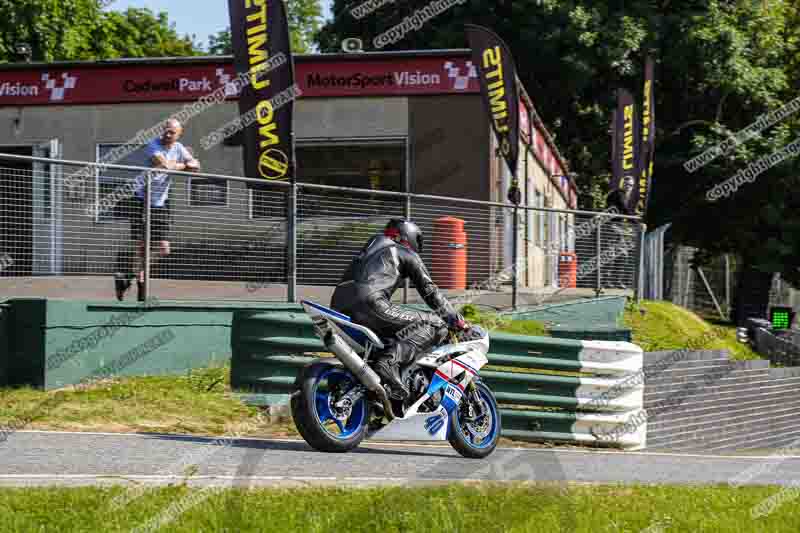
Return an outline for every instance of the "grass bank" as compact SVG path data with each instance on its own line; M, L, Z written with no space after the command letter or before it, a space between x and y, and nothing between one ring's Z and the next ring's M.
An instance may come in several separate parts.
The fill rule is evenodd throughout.
M47 392L29 388L0 389L0 425L17 426L19 420L31 420L23 429L48 429L53 430L188 433L208 435L219 435L233 432L250 436L280 436L297 435L293 423L285 420L270 420L257 408L243 404L230 390L230 366L222 366L191 371L183 376L130 377L100 380L79 389L68 388Z
M521 335L536 336L549 336L544 323L533 320L510 320L492 312L481 311L477 306L468 303L459 310L467 321L484 327L490 331L497 331Z
M689 487L667 486L573 486L565 490L538 485L516 486L484 484L471 486L455 485L420 488L326 489L320 488L302 489L206 490L177 487L153 489L124 507L114 509L108 503L125 488L25 488L0 490L0 508L12 511L0 513L0 531L128 531L165 519L161 531L185 532L204 531L356 532L459 531L508 532L689 532L739 533L744 532L785 533L800 531L800 513L792 502L777 506L769 515L754 519L750 511L779 490L767 487Z
M657 301L643 301L638 304L627 304L622 323L632 330L633 342L642 347L644 351L677 350L685 348L690 340L708 338L698 349L722 349L730 351L732 359L757 359L762 358L747 345L740 343L736 340L736 329L733 325L716 324L708 322L689 310L669 302Z

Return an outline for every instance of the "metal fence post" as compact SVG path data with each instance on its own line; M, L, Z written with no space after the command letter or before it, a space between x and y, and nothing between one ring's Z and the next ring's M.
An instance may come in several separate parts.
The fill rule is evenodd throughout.
M144 241L143 296L146 302L150 297L150 284L151 262L151 176L150 172L145 172L144 207L145 205L144 222L145 230Z
M596 227L596 254L595 258L596 264L596 286L595 290L596 294L596 297L599 297L602 290L601 287L601 230L602 223L598 223Z
M297 264L296 260L297 250L297 204L298 188L297 184L292 183L288 193L287 240L287 251L286 255L287 267L287 301L290 303L296 303L297 299Z
M635 274L634 294L636 303L639 303L640 299L641 299L644 287L644 253L645 249L644 242L646 230L646 225L642 223L638 224L639 234L637 241L638 255L637 253L638 261L638 265Z
M518 278L518 248L519 232L518 234L519 227L518 206L515 205L513 212L513 231L512 260L512 310L516 312L517 306Z
M726 302L726 310L729 320L731 315L731 308L732 304L731 299L731 274L729 254L724 254L725 264L725 280Z
M411 220L411 197L407 194L405 198L404 211L404 216L406 220ZM409 281L407 277L404 282L403 295L403 304L408 304Z

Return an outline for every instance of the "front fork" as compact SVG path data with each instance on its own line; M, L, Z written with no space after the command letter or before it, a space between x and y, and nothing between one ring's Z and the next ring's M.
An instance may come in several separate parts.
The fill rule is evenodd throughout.
M466 422L475 422L486 414L486 410L483 402L481 401L477 386L475 384L475 378L469 382L465 389L464 401L469 401L468 408L469 416L462 418Z

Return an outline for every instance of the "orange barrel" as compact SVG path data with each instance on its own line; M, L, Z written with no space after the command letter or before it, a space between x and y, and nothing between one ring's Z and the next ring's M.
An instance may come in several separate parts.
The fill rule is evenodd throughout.
M576 288L577 276L577 255L572 252L561 252L559 260L559 286L562 288Z
M467 286L467 235L464 229L464 220L452 217L442 217L434 221L432 244L431 248L432 252L431 275L434 282L440 288L448 289L465 290Z

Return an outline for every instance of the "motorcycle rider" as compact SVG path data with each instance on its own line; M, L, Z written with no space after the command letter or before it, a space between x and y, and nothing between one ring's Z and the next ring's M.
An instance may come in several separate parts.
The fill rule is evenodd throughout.
M374 235L353 260L333 293L330 308L350 316L354 322L369 328L383 339L391 339L389 346L376 357L372 366L390 388L390 396L397 400L404 400L410 393L399 375L399 367L414 361L417 355L443 342L448 333L448 329L463 330L468 327L463 318L440 292L432 280L419 254L423 248L423 235L418 225L404 219L391 219L381 234ZM405 283L409 278L425 302L435 313L405 309L391 302L392 294Z

